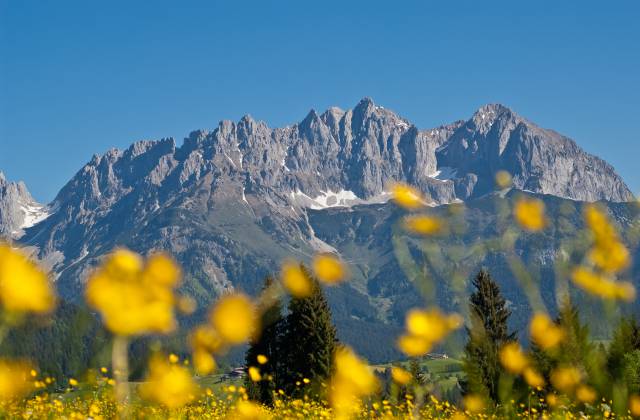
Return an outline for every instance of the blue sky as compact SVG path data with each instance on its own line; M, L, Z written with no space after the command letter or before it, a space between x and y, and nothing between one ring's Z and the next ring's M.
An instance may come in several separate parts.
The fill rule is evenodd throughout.
M583 148L611 162L636 193L640 192L640 131L638 127L640 112L640 7L637 2L535 1L379 1L194 1L60 1L0 0L0 168L11 180L24 180L36 198L47 202L92 155L114 147L124 148L136 140L174 136L179 143L193 129L215 127L220 119L238 120L246 112L274 127L300 121L312 107L320 111L332 105L348 108L365 96L411 120L422 129L470 116L483 103L502 102L535 122L574 138Z

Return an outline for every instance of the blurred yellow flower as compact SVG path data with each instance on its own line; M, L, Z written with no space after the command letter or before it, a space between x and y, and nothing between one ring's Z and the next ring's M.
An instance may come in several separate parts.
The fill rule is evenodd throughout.
M296 298L304 298L310 296L312 292L312 284L310 280L297 262L291 261L287 261L282 264L281 274L282 282L285 288Z
M223 340L228 343L234 345L240 344L248 340L258 329L257 308L246 295L237 293L224 296L217 302L211 312L210 319L213 326Z
M501 170L497 172L495 176L495 180L496 184L499 189L504 189L510 187L512 184L512 178L511 174L507 171L503 170Z
M581 378L581 373L577 368L573 367L559 367L552 371L550 379L553 386L558 390L562 392L567 393L571 392L576 385L580 382Z
M594 389L586 385L580 385L576 390L576 397L580 402L587 403L593 403L597 397L597 395Z
M407 209L412 210L417 209L423 207L426 203L421 193L416 189L408 185L401 183L396 183L392 188L392 192L394 201L399 205Z
M248 368L248 375L250 379L254 382L259 382L262 378L259 368L252 366Z
M313 269L315 274L319 280L327 284L335 284L345 279L347 274L344 264L336 257L333 254L319 254L314 257L313 264Z
M596 205L587 205L584 214L585 221L594 238L594 245L588 256L591 262L601 269L609 273L614 273L622 270L628 267L630 263L630 254L628 250L621 242L618 234L614 226L610 223L609 219L603 211Z
M557 346L564 339L564 330L551 320L547 314L540 312L536 312L532 318L530 325L530 335L534 342L544 350L548 350Z
M544 378L535 370L531 367L526 367L523 372L523 376L528 385L534 388L543 387L545 384Z
M541 200L532 198L521 198L516 201L514 208L514 215L518 223L525 229L533 232L542 230L546 226L545 209L544 203Z
M444 222L440 218L426 215L410 215L403 218L404 228L407 230L422 235L431 235L443 232L444 228Z
M404 335L399 338L397 343L399 349L408 356L413 357L421 356L427 353L432 349L433 345L432 343L424 338L419 336L409 335Z
M193 349L202 349L212 353L218 352L223 345L223 340L214 328L209 325L200 325L195 327L190 336L191 345Z
M558 397L556 394L550 393L546 395L546 401L549 406L553 408L553 407L557 406L558 402Z
M413 309L407 312L405 323L406 325L407 334L402 336L398 340L398 347L406 354L413 357L423 355L429 351L436 344L441 341L452 331L458 328L462 325L462 318L457 314L444 315L437 307L429 310Z
M79 386L77 385L79 384L77 380L73 378L70 378L69 381L69 385L73 387Z
M628 301L632 301L635 297L635 288L630 282L616 282L601 275L586 267L577 267L572 274L572 279L574 283L589 293L607 299L618 299Z
M397 383L401 385L405 385L411 382L412 381L412 377L411 373L399 367L392 367L391 370L391 375L393 380Z
M377 389L378 385L377 379L369 366L363 361L348 347L340 347L336 352L334 358L335 371L331 383L329 399L332 406L336 413L336 418L348 418L357 406L358 399L371 394Z
M25 361L13 361L4 359L0 359L0 402L7 401L22 397L28 393L33 389L33 384L30 377L30 372L33 368L31 364Z
M598 244L589 252L588 257L591 262L603 270L610 273L618 272L628 267L630 263L630 254L627 248L621 243L616 241L603 244Z
M235 410L230 414L229 418L240 420L258 420L267 419L271 417L268 412L267 412L259 405L253 402L245 400L238 400L235 406Z
M50 312L55 307L55 297L53 288L46 275L37 266L18 250L14 250L8 245L0 243L0 300L5 309L10 312L26 312L43 313Z
M174 329L176 324L173 310L175 302L173 291L179 280L179 271L172 259L163 254L157 254L150 257L145 264L139 255L124 249L119 249L109 256L104 263L88 280L85 293L88 304L99 311L107 328L118 335L129 336L150 333L166 334Z
M149 373L145 381L140 386L140 393L143 398L163 405L169 408L175 408L180 407L194 400L199 391L197 384L193 381L192 376L188 369L178 364L173 364L167 361L166 358L157 355L151 358L149 366Z
M634 416L640 416L640 395L635 394L630 396L629 401L629 409L630 413Z
M514 342L503 345L501 349L499 355L502 365L510 372L514 374L520 374L529 363L527 356L523 352L519 344Z
M196 349L193 353L193 363L195 371L200 375L207 375L213 372L216 368L216 364L215 359L212 354L202 349Z
M485 403L483 398L479 395L474 394L470 394L464 397L463 402L465 409L471 413L480 413L485 407Z
M428 341L434 343L443 340L449 332L460 327L462 323L462 319L458 314L444 315L437 307L429 310L413 309L408 312L405 320L407 332L412 335L423 337Z
M268 358L265 355L259 354L256 359L257 359L257 362L262 365L266 364L268 362Z

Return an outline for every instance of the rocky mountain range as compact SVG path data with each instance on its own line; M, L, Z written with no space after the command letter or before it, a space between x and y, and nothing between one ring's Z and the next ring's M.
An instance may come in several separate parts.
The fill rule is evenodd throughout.
M463 202L471 209L467 241L490 230L491 211L486 200L509 200L517 190L543 197L553 209L561 209L557 202L568 202L576 209L585 201L607 202L619 223L631 224L633 194L608 163L581 150L573 140L538 126L502 105L483 105L470 119L424 130L365 97L351 111L331 108L320 114L313 110L299 123L278 129L245 115L239 122L221 121L215 129L192 131L179 147L172 138L155 141L138 141L125 150L113 149L91 158L46 207L35 202L22 183L10 183L0 174L0 234L29 249L52 271L64 299L82 300L82 286L88 272L115 246L125 246L145 254L153 250L168 250L179 260L185 271L184 289L204 306L225 290L236 288L255 294L267 274L277 272L280 262L288 256L307 261L317 251L337 252L351 264L354 281L328 291L340 335L376 361L396 356L362 343L361 334L390 343L399 329L404 308L421 304L410 274L402 268L394 244L395 222L401 213L390 200L390 185L400 180L422 189L437 212ZM523 314L528 310L513 285L513 279L497 256L488 256L473 263L495 267L513 303ZM507 170L513 175L514 191L503 197L493 194L496 171ZM527 241L519 244L520 252L556 253L555 245L534 252ZM557 245L564 233L555 230L545 238ZM456 305L446 293L439 297L444 304ZM411 242L410 255L421 249L417 242ZM553 282L553 272L548 271L543 280Z

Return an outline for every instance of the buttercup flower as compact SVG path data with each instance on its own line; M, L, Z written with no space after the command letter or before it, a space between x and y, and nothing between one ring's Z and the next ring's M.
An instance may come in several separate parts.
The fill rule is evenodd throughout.
M431 235L441 233L444 229L444 222L437 217L425 215L410 215L403 218L405 230L406 229L411 232L422 235Z
M88 304L100 312L106 327L118 335L128 336L152 333L166 334L174 329L176 324L174 313L175 300L173 290L177 286L179 279L179 270L170 258L162 254L153 255L145 263L139 255L124 249L119 249L109 256L103 265L88 280L85 293Z
M284 286L295 298L302 298L310 296L312 292L312 284L308 277L307 277L298 263L292 261L288 261L282 264L281 277Z
M169 408L175 408L180 407L194 400L199 391L197 386L193 381L192 376L188 369L178 364L169 363L166 358L156 355L151 360L149 366L149 375L140 387L140 393L144 398L163 405Z
M392 367L391 370L391 375L393 380L397 383L401 385L405 385L412 381L412 377L411 373L399 367Z
M525 229L533 232L542 230L546 224L544 203L540 199L526 198L521 198L516 201L514 208L514 215L518 223Z
M539 312L534 314L530 324L530 334L533 341L543 349L548 350L554 348L561 342L564 337L564 330L553 322L545 313Z
M20 313L24 312L43 313L50 312L55 307L55 297L52 285L49 281L46 274L42 271L20 251L12 249L9 245L0 243L0 300L6 311Z
M7 401L22 397L33 389L33 385L30 372L34 369L31 364L25 361L13 361L5 359L0 359L0 401Z
M519 344L514 342L506 344L502 347L499 354L502 365L510 372L514 374L519 374L528 366L529 362L527 356L523 353L521 348Z
M392 188L392 192L394 201L399 205L405 208L410 210L414 210L425 206L426 203L421 193L416 189L408 185L401 183L396 183Z
M243 294L232 294L221 297L211 312L210 318L212 325L216 331L224 341L232 345L240 344L248 340L257 329L257 310L255 306L247 296Z
M335 284L345 279L346 277L346 269L343 263L336 257L330 254L319 254L314 257L313 264L313 270L318 279L324 283L329 284Z

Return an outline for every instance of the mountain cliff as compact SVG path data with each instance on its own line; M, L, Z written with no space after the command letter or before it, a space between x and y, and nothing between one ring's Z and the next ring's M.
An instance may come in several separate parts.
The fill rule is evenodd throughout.
M624 202L634 198L629 189L609 164L581 150L575 142L550 130L542 129L502 105L484 105L469 119L422 131L405 119L365 98L349 111L333 107L320 114L312 109L300 123L275 129L246 115L237 122L221 121L213 131L200 130L190 133L179 147L173 139L134 142L127 150L113 149L94 157L65 185L47 208L34 202L22 184L9 184L0 176L0 233L19 239L21 245L30 247L54 274L63 297L79 301L87 273L115 246L126 246L142 253L167 249L179 260L185 271L184 289L204 305L226 289L237 288L256 293L264 276L277 271L281 259L292 256L306 261L317 251L337 251L353 265L354 281L327 291L341 335L346 341L357 340L357 330L383 340L391 340L399 328L401 309L418 297L409 277L400 268L391 245L394 205L388 202L390 185L399 180L419 187L436 207L463 201L474 207L492 195L495 172L504 168L514 176L514 188L570 200ZM391 357L372 348L366 353L377 361ZM475 222L489 218L485 208Z

